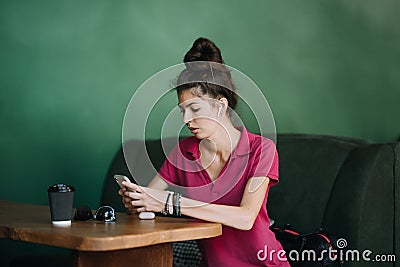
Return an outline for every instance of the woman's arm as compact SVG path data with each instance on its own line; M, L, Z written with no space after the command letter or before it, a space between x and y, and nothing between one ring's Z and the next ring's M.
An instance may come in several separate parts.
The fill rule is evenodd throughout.
M242 230L250 230L252 227L264 200L269 181L269 177L253 177L247 182L240 206L232 206L206 203L183 197L181 199L181 213L188 216L208 221L218 222L228 226ZM142 187L131 183L124 182L126 187L131 190L135 190L137 192L129 192L124 189L120 189L120 193L124 198L124 203L126 208L137 208L137 212L148 211L159 212L164 210L166 200L168 193L167 191L162 191L158 189ZM149 184L154 186L159 184L156 181Z
M156 175L149 184L148 187L151 188L161 190L166 190L168 188L168 184L158 175Z
M254 177L248 180L240 205L241 206L235 206L212 204L202 203L198 201L186 198L182 198L181 203L181 212L186 215L204 220L222 223L222 224L242 230L250 230L253 226L255 220L259 212L265 197L269 181L269 178L265 177Z

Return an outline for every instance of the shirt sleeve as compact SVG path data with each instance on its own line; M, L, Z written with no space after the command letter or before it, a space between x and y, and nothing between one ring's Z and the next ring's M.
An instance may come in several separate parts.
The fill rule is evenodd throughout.
M273 186L279 182L279 164L278 153L275 144L272 140L263 137L260 143L255 150L254 155L253 163L251 167L249 177L261 177L265 176L270 178L270 185Z

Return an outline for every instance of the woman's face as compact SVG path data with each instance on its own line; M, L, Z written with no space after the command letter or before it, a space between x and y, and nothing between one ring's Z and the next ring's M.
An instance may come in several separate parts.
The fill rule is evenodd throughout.
M201 98L193 93L192 90L188 89L180 93L178 97L179 103L178 105L182 113L183 121L187 126L192 134L194 134L198 139L202 139L211 137L217 128L220 124L218 121L218 115L217 117L218 109L218 100L211 98L203 97Z

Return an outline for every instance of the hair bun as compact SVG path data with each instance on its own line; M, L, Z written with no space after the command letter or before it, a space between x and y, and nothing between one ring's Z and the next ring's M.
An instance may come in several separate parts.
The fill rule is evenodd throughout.
M193 45L190 49L186 54L184 58L184 62L201 61L208 61L220 63L222 64L223 62L220 50L213 42L208 39L204 38L198 38L193 44Z

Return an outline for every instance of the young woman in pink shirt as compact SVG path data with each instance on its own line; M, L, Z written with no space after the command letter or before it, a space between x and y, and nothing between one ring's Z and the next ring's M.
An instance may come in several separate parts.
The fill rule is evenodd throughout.
M284 258L282 246L276 239L274 234L269 228L270 222L266 208L269 189L278 182L278 156L274 142L261 136L248 132L245 127L235 127L231 120L231 114L238 102L230 72L224 65L219 48L208 39L198 38L185 56L186 69L182 71L177 80L177 90L180 109L185 123L193 136L181 140L168 156L158 173L146 188L127 182L119 192L126 208L134 209L139 212L148 211L177 215L184 215L204 220L223 224L223 235L197 241L203 256L201 266L219 267L226 266L242 267L251 266L290 266ZM184 189L181 193L166 191L169 185L179 186Z

